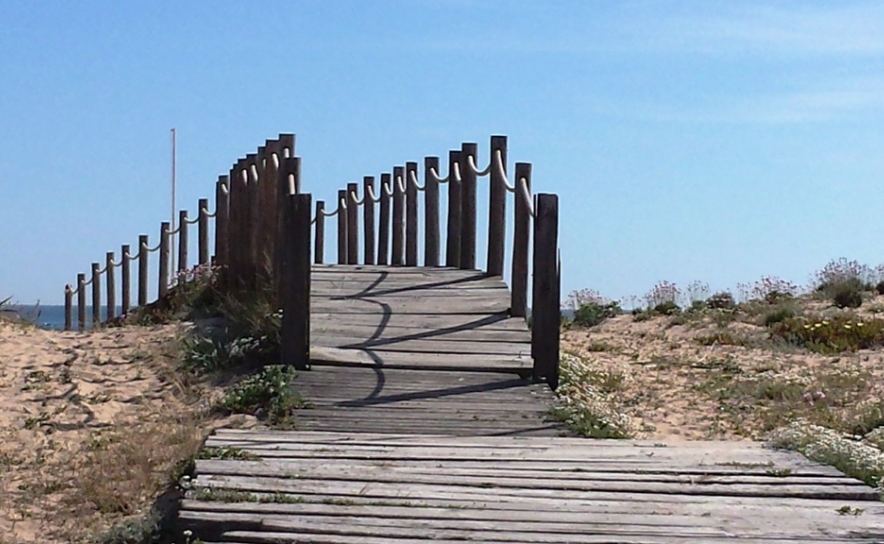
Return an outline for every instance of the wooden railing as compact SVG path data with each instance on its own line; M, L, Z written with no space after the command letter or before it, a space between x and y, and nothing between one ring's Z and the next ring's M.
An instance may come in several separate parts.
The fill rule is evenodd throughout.
M90 279L79 273L76 288L65 286L66 329L71 329L73 296L77 296L79 330L86 328L86 287L92 288L92 324L100 325L101 277L106 276L108 319L115 318L116 301L115 268L121 268L122 313L130 312L130 263L138 261L138 307L147 304L149 252L159 251L158 297L166 296L172 281L170 272L172 236L178 235L178 272L189 270L188 226L198 224L198 264L225 267L226 290L244 293L259 285L271 285L283 314L283 362L303 369L309 366L310 294L310 265L325 263L325 219L337 217L336 264L477 268L478 179L488 178L487 243L484 272L491 277L504 274L508 194L513 194L513 225L511 259L511 316L528 317L529 268L533 268L531 329L535 379L545 379L555 386L558 378L560 299L558 244L558 197L553 194L531 194L531 163L516 163L512 176L507 171L507 137L491 137L489 165L480 171L476 165L478 145L470 142L448 152L446 177L439 175L440 157L425 157L421 174L418 162L408 162L380 175L379 187L374 176L363 177L362 185L351 183L337 192L333 211L327 211L326 203L301 192L301 158L295 156L295 135L283 134L239 160L216 184L214 213L209 213L207 199L200 200L196 219L189 221L187 211L180 212L178 229L172 231L168 222L161 223L159 244L150 248L148 235L140 235L136 256L124 244L119 262L108 252L104 268L94 262ZM443 259L440 193L442 184L448 186ZM209 249L209 219L215 218L214 256ZM419 255L421 199L423 203L423 256Z
M487 247L484 271L490 276L502 276L505 266L507 193L514 194L511 275L511 316L526 317L529 285L529 259L533 258L532 311L532 352L535 378L557 384L559 355L560 291L558 247L558 197L553 194L531 195L531 164L516 163L511 185L507 173L507 138L496 135L491 138L489 165L481 171L476 167L477 143L466 143L448 154L448 176L440 177L438 157L425 157L422 177L417 162L408 162L380 175L379 187L374 176L365 176L361 184L351 183L337 192L334 206L327 208L326 201L318 200L312 209L309 195L289 195L290 203L285 209L287 214L309 214L309 222L302 216L285 218L291 271L282 275L289 280L287 304L283 304L283 337L291 344L283 352L283 362L303 369L309 366L309 282L300 275L309 274L310 252L303 248L313 242L312 264L325 263L325 220L334 216L337 224L336 259L338 265L372 265L446 267L477 270L478 179L488 176ZM447 206L444 263L441 259L440 212L440 187L447 184ZM419 193L423 193L423 258L419 258L420 235L419 216L420 200ZM533 252L530 244L532 225L534 234Z

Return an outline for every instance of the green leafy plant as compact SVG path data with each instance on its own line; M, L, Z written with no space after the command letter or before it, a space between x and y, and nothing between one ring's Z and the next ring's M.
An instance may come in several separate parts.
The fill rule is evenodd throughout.
M263 419L274 425L291 424L293 420L294 412L306 406L302 399L292 391L290 384L295 377L296 373L293 367L281 365L272 365L266 367L258 373L246 378L229 389L219 403L219 408L226 412L251 414Z
M580 326L589 327L594 326L599 324L608 318L620 315L622 311L618 302L614 301L603 304L592 302L585 302L574 313L573 323Z
M805 347L815 352L827 354L873 348L884 345L884 320L878 319L860 320L848 315L837 315L824 319L786 318L782 321L774 324L771 328L771 337L780 337L793 344Z
M863 287L862 283L857 279L852 279L836 285L832 287L832 298L836 306L840 308L857 308L861 306L863 301L862 291Z
M707 307L711 309L733 309L736 305L733 295L729 292L723 291L714 294L706 300Z

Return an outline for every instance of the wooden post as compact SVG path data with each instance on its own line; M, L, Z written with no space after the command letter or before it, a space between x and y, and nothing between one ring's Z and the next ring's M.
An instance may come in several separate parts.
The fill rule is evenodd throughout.
M558 196L551 194L539 194L536 198L536 215L534 227L533 276L534 282L532 312L532 354L534 358L533 376L535 380L546 380L553 389L557 386L560 321L560 311L558 281L557 244L558 230Z
M208 199L203 198L198 200L198 263L200 265L206 265L210 262L209 247L209 220Z
M100 314L101 308L101 290L100 267L100 263L94 262L91 267L92 308L92 329L95 330L99 329L101 325L101 318Z
M347 216L347 263L353 265L358 264L359 237L358 230L358 183L348 183L346 191L347 197L347 208L346 212Z
M288 196L290 204L285 222L287 232L283 264L285 271L284 275L287 286L283 291L284 295L281 335L281 363L287 365L291 365L300 370L309 368L310 327L311 254L310 242L311 194L299 194Z
M323 264L324 256L324 228L325 224L324 207L324 201L318 200L315 205L316 209L315 214L315 237L314 250L315 254L314 261L315 264Z
M85 330L86 322L86 282L84 273L79 273L77 277L78 317L78 331L82 332Z
M189 229L188 220L188 214L186 210L179 210L178 255L178 261L177 272L185 272L188 268L188 250L189 240L188 233ZM178 281L181 281L182 275L177 273Z
M64 289L65 297L65 317L64 330L69 332L72 328L72 305L73 291L70 284L67 284Z
M256 247L257 269L260 275L264 279L265 285L272 285L276 291L275 275L274 271L278 257L275 249L279 226L279 205L278 200L282 195L280 188L279 178L280 170L284 168L281 142L277 140L266 140L263 152L259 156L257 165L259 174L257 182L258 213L257 218L258 222L256 234Z
M274 240L273 244L274 256L273 283L276 295L275 302L277 306L281 306L283 298L282 293L285 287L285 281L283 277L283 269L286 249L283 242L286 238L286 208L289 204L289 195L298 194L300 186L301 157L283 157L286 148L281 148L280 163L277 172L277 178L273 181L276 185L277 195L274 203L276 207L276 223L274 227ZM309 238L305 243L310 243Z
M373 191L374 183L374 177L370 176L365 176L363 180L363 193L364 205L363 209L364 239L363 249L364 255L364 263L367 265L374 265L376 252L375 245L375 230L374 219L375 203L370 196Z
M424 256L424 266L433 267L439 266L440 233L439 228L439 183L430 173L431 169L438 174L439 170L439 157L425 157L424 181L425 185L425 233Z
M501 157L500 162L504 175L506 171L507 149L507 136L492 136L490 161L491 167L489 177L489 212L487 258L487 272L489 276L503 276L504 266L506 226L506 207L507 191L505 185L505 179L496 164L496 157L499 151Z
M378 235L377 262L378 265L385 265L389 264L390 237L390 212L391 196L387 193L387 189L391 189L391 173L382 173L379 191L380 202L379 213Z
M245 173L244 159L240 159L231 169L229 178L229 219L228 234L229 238L227 256L228 274L229 282L228 287L239 290L243 284L243 274L245 243L245 231L244 224L246 220L246 215L248 198L247 183Z
M148 294L148 283L149 279L148 274L148 260L149 256L148 249L149 238L148 235L139 235L139 245L138 258L139 262L138 271L138 290L137 305L142 308L147 304Z
M215 228L214 265L221 267L225 267L229 264L228 251L229 247L230 199L230 177L221 175L216 183Z
M403 180L406 188L405 195L406 204L405 207L405 265L414 267L418 265L418 190L415 184L412 180L417 181L417 169L418 167L416 162L406 162L405 173Z
M158 299L162 298L167 294L170 281L170 260L171 254L170 243L170 222L161 222L159 265L158 290Z
M468 157L473 157L475 164L477 156L477 143L462 143L461 174L462 179L461 190L461 205L462 221L461 226L460 269L476 269L477 205L477 177L468 162Z
M461 183L456 178L455 171L456 165L460 165L461 152L458 150L450 150L449 157L448 208L446 251L446 261L445 266L450 267L460 267L461 248L461 208L462 198Z
M131 292L130 247L127 243L121 246L121 315L128 314L131 307Z
M530 214L528 206L524 200L520 185L520 179L524 178L530 192L531 172L531 163L516 163L514 181L516 185L514 211L514 240L512 260L512 276L511 280L512 286L510 314L515 317L527 317L528 265L530 234Z
M347 222L348 216L348 212L344 207L347 201L347 191L344 189L338 190L337 197L337 223L338 257L337 262L339 265L348 263L348 227Z
M248 206L245 226L246 236L246 250L244 254L246 258L244 281L246 289L253 289L258 286L259 262L259 240L261 208L261 201L259 197L259 181L258 166L264 152L264 147L260 146L257 154L247 154L247 180Z
M404 264L404 245L405 229L404 216L405 196L402 185L404 184L404 167L398 166L394 168L392 181L393 185L392 210L392 252L390 264L394 266L400 266Z
M106 268L107 280L106 284L107 302L107 310L106 321L112 321L116 316L116 292L115 279L114 252L106 252Z

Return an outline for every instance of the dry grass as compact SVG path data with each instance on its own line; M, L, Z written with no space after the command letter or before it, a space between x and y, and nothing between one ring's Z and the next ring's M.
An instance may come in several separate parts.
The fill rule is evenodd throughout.
M615 399L618 410L632 421L636 434L655 438L763 440L769 432L798 419L848 434L865 434L884 423L884 350L879 348L823 354L796 343L791 343L773 333L775 325L792 316L837 320L839 316L871 322L884 302L884 297L877 297L859 310L840 310L815 297L809 296L774 304L759 301L741 306L737 311L712 309L688 312L678 316L617 316L588 329L573 328L563 332L563 350L585 366L584 375L625 375L616 391L606 393L606 398Z
M56 332L0 323L0 395L5 413L0 430L0 544L40 543L125 543L155 531L158 520L144 515L175 503L177 479L213 427L233 423L233 419L214 416L210 408L222 391L178 370L180 359L177 324L160 327L127 327L85 334Z

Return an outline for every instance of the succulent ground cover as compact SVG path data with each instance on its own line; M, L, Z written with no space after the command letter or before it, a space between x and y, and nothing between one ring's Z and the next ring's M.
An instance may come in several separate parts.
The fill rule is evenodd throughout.
M881 267L874 269L844 259L830 263L815 276L807 290L771 276L739 287L740 294L712 293L699 281L683 291L667 281L657 285L629 312L607 312L621 305L589 290L573 293L568 302L575 311L575 321L563 324L561 404L556 415L571 421L575 429L589 436L688 440L719 439L768 441L772 446L793 448L815 459L828 462L874 485L884 477L884 454L881 450L884 419L884 292Z

